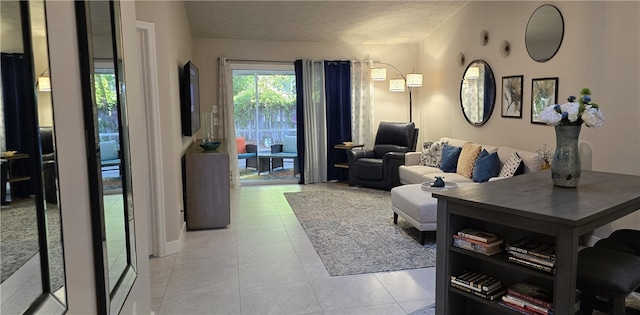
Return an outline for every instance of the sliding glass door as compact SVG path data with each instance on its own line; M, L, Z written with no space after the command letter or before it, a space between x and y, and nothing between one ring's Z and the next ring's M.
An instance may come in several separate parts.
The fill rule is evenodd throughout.
M236 137L244 137L246 143L258 145L258 152L270 152L272 144L282 144L285 136L296 136L296 109L295 74L292 68L291 70L233 70L234 110Z

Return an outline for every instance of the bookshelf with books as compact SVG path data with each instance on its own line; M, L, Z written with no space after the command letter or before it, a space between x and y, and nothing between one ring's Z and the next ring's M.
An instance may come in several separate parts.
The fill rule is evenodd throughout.
M469 250L478 253L489 256L502 252L501 244L504 242L500 239L501 240L496 240L490 243L483 243L483 242L467 238L458 234L453 236L453 245L457 247Z
M526 300L544 308L551 309L553 306L553 291L539 285L528 282L519 282L507 288L507 294L516 297Z
M506 289L520 282L527 282L542 286L553 292L552 309L554 314L575 314L578 239L582 235L640 209L640 176L634 176L583 170L580 187L598 187L598 189L559 189L550 183L548 172L537 172L516 176L512 178L475 185L464 186L450 190L434 192L433 197L438 199L436 274L436 313L445 315L472 314L521 314L520 305L510 296L512 309L499 305L507 301L485 299L451 285L450 278L468 270L498 277ZM454 245L455 235L468 227L496 235L503 240L502 252L487 255ZM530 252L508 252L505 247L521 238L526 238L555 246L554 254L542 258ZM552 269L553 274L509 261L509 256Z
M500 306L526 314L539 315L549 315L553 314L553 292L541 286L528 282L519 282L507 288L505 295L501 296L501 300L498 303Z
M464 257L473 263L468 266L468 268L473 268L473 264L486 264L487 261L497 268L499 275L501 270L513 270L515 271L524 278L530 277L542 279L549 282L554 280L554 274L544 272L517 264L508 261L509 254L505 251L489 256L451 245L450 251L452 255Z
M449 258L456 263L452 264L449 292L454 301L463 298L464 303L455 303L450 314L519 314L523 313L515 307L508 308L499 304L506 304L502 297L506 294L506 288L519 282L524 282L531 279L552 287L555 275L532 268L510 262L508 258L513 255L506 250L507 246L520 238L523 232L510 226L505 226L462 216L454 215L455 229L451 229L453 233L449 238ZM464 285L464 281L486 280L491 275L498 275L501 288L484 288L490 290L480 291ZM548 240L549 238L536 233L526 232L527 238ZM485 235L485 239L473 238L468 238L470 234ZM514 306L513 301L507 306Z
M450 281L450 285L454 288L475 296L491 301L497 300L506 293L506 291L502 284L501 280L493 276L484 273L472 271L466 271L466 270L456 275L452 275Z
M555 249L555 245L548 243L538 241L527 237L523 237L511 242L507 243L505 247L506 250L509 255L508 260L513 263L519 264L527 267L553 274L555 271L555 262L556 258Z
M507 297L508 301L504 300L504 296L508 295L507 289L517 283L533 281L553 288L554 275L534 268L510 262L509 258L514 256L506 248L510 244L519 239L523 232L511 227L482 222L474 219L454 216L465 223L457 230L463 230L472 227L483 232L498 236L492 243L476 244L480 246L497 246L501 251L490 255L456 245L456 241L463 237L457 232L452 234L449 253L457 268L451 272L454 277L468 270L475 270L478 274L495 275L500 279L501 285L505 292L497 292L492 295L487 292L475 292L451 280L449 291L455 296L454 301L464 297L465 302L456 303L449 314L527 314L533 306L525 306L512 296ZM549 239L542 235L526 232L527 237L534 239Z

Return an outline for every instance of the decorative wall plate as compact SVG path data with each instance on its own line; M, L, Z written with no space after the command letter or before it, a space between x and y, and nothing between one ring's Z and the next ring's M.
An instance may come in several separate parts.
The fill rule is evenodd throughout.
M458 65L461 66L461 67L465 65L465 55L461 52L459 52L457 58Z
M480 33L479 37L479 41L482 46L485 46L488 42L488 32L486 30L482 30Z
M507 57L509 56L510 52L510 43L506 40L502 40L504 41L501 41L499 49L501 55L506 58Z

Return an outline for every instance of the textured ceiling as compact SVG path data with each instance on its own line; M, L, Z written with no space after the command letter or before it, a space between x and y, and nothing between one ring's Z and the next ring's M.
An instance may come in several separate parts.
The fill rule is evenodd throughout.
M20 5L19 1L0 0L0 35L2 52L23 52L22 37L22 31ZM45 36L45 27L44 6L42 1L34 2L29 2L30 6L32 31L32 36L37 37Z
M467 1L184 1L193 37L204 37L208 38L277 41L318 42L338 42L384 44L413 43L421 40L464 5Z
M20 33L22 29L21 26L21 20L20 5L18 1L8 0L0 0L0 21L3 34ZM32 35L37 36L44 36L45 32L44 20L44 6L42 2L30 2L30 6L32 29Z

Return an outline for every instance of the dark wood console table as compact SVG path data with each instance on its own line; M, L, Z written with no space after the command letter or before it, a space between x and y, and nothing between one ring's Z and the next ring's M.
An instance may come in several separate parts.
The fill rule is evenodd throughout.
M541 171L502 180L433 193L438 201L436 314L516 314L492 301L473 297L450 287L450 276L465 269L471 269L493 275L501 279L505 288L519 281L530 280L546 284L554 290L554 314L573 314L576 297L576 280L578 239L582 235L640 209L640 176L626 175L583 170L579 186L575 188L553 187L549 171ZM545 273L507 262L506 255L485 256L456 248L452 246L452 235L467 227L474 227L500 235L507 242L523 237L536 238L556 244L556 274Z
M228 145L223 139L223 145L215 150L202 150L196 142L187 152L185 158L185 206L186 226L188 230L193 230L217 228L223 228L230 224L230 179Z

